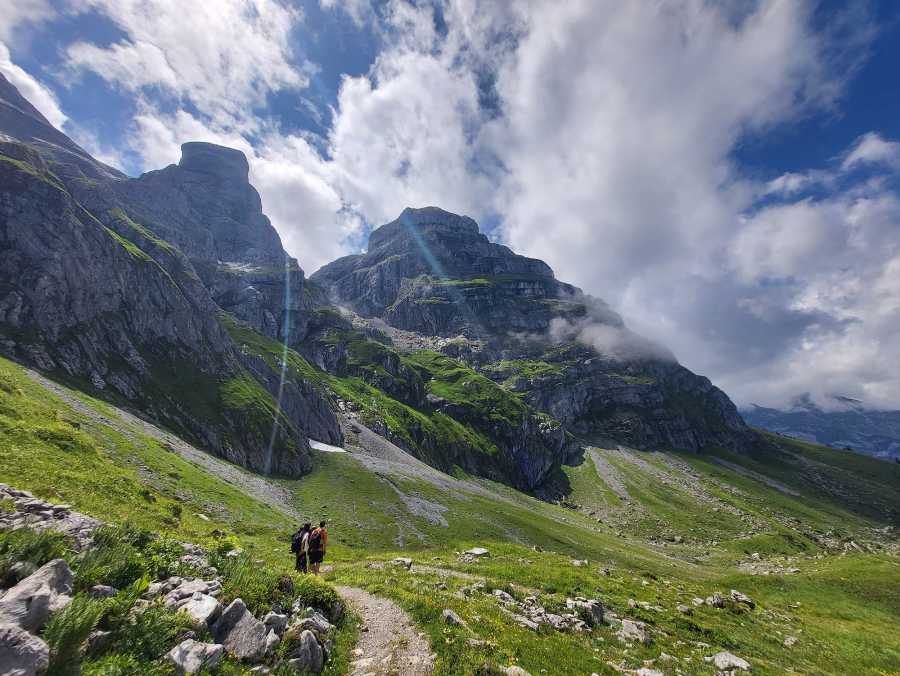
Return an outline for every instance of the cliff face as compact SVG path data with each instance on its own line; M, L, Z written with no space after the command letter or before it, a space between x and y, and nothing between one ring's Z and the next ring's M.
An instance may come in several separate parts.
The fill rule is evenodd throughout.
M502 386L519 394L533 409L547 413L573 432L601 437L642 448L673 448L695 450L715 444L739 451L749 450L757 440L726 395L705 379L680 366L667 351L632 333L606 304L557 279L545 262L517 255L506 247L490 243L472 220L432 208L404 210L399 219L372 232L367 253L340 259L313 274L312 280L329 290L335 301L364 316L380 318L390 326L427 336L456 337L441 349L461 358ZM603 342L590 339L602 334Z
M297 476L311 468L307 436L339 444L341 436L335 417L319 391L301 381L280 389L278 372L241 354L219 321L221 310L236 310L276 336L282 329L285 315L277 284L270 284L266 294L249 291L232 303L216 301L217 271L204 281L194 264L221 253L239 254L247 241L259 242L248 254L252 260L279 260L282 281L286 262L302 289L303 272L286 258L276 234L261 212L258 195L247 182L246 159L238 152L198 143L186 153L185 168L170 168L164 188L139 187L146 179L128 179L98 163L11 94L15 89L0 81L0 287L0 349L14 358L127 401L134 408L189 434L215 453L260 472ZM181 250L181 245L196 255L193 260ZM178 240L174 245L161 232Z

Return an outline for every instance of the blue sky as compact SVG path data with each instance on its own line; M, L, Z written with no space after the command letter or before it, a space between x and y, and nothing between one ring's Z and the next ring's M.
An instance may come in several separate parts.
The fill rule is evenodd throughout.
M842 2L803 0L670 0L501 3L476 0L305 0L222 0L208 4L155 0L0 0L0 69L56 124L100 158L134 175L178 161L180 142L203 139L241 148L251 161L251 178L287 248L309 273L338 255L360 250L371 227L392 219L405 207L433 204L475 217L494 239L550 262L559 276L612 303L634 329L670 347L684 364L710 376L740 403L784 405L805 391L820 399L836 392L878 407L900 407L900 85L900 10L889 0Z

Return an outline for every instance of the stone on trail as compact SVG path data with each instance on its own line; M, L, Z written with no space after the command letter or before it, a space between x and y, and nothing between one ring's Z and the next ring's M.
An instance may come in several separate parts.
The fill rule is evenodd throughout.
M42 628L48 621L51 613L63 608L70 602L73 588L73 574L67 563L61 559L56 559L49 562L7 591L0 601L0 624L14 624L28 631L36 631Z
M324 654L312 631L304 630L290 650L287 664L298 672L308 672L319 673L322 669L324 662Z
M267 630L265 625L253 617L242 600L238 598L233 601L222 613L211 628L212 635L217 642L223 644L227 652L239 659L251 661L257 660L262 657L264 653Z
M186 639L167 653L166 658L173 665L179 673L194 674L202 670L210 670L216 667L221 661L224 655L224 649L222 645L199 642L193 639Z
M732 673L739 670L744 671L751 671L752 668L749 662L727 651L722 651L711 657L704 658L707 662L712 662L716 669L722 672L728 673Z
M19 626L12 624L0 624L0 671L6 676L33 676L44 672L49 667L49 647L43 640L30 634Z

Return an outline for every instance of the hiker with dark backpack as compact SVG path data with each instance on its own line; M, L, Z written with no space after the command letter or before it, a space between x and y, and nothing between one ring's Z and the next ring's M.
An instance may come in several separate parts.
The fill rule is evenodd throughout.
M308 539L309 561L313 573L318 575L320 565L324 558L326 551L328 534L326 528L326 523L323 519L318 527L312 530L309 534Z
M307 561L307 557L309 549L308 545L311 526L311 523L307 522L292 536L291 550L295 555L296 560L295 565L297 571L304 574L308 573Z

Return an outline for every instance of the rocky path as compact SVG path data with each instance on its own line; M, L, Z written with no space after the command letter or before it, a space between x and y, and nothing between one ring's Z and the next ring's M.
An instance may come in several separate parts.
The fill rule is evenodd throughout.
M133 440L137 440L137 435L142 434L157 440L167 449L178 454L185 460L204 469L272 508L290 516L293 521L301 517L293 505L293 499L289 491L259 475L254 474L197 448L169 432L124 410L108 405L115 414L110 415L90 406L68 389L48 379L36 371L24 369L30 378L45 388L95 425L104 425Z
M434 658L427 640L417 629L407 614L392 601L375 596L359 588L342 586L337 588L339 593L362 618L364 624L357 647L354 651L350 672L351 676L378 675L428 676L433 672Z

